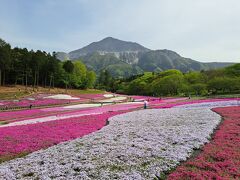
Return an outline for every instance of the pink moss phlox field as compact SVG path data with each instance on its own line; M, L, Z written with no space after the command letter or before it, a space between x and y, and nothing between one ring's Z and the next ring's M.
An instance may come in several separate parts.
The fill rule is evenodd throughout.
M184 98L185 97L181 98L161 98L163 99L157 98L151 100L151 98L149 102L150 107L154 108L159 105L159 106L162 105L168 104L171 103L175 103L182 102L188 100L188 98Z
M0 112L0 122L3 121L12 121L16 119L20 119L23 118L25 119L29 117L42 115L42 111L39 109L34 109L30 110L26 110L16 111L4 112Z
M171 108L177 106L191 104L195 104L209 102L216 102L225 101L240 100L240 98L222 98L224 99L218 98L220 99L206 99L194 100L190 100L180 101L173 103L175 101L167 102L163 103L163 104L151 106L154 108Z
M166 103L170 103L174 102L187 100L189 98L183 97L179 97L181 98L166 98L162 99L162 102Z
M131 109L140 108L144 106L141 104L117 104L115 105L106 106L100 107L95 107L79 109L65 109L61 107L56 107L40 109L24 110L18 111L4 112L0 112L0 122L2 121L10 123L11 122L21 121L30 119L35 118L39 118L48 116L52 115L63 116L79 114L88 114L105 113L111 111L118 111Z
M130 97L137 101L140 100L149 100L150 101L154 100L158 100L161 98L149 96L139 96L131 95Z
M90 108L84 109L80 112L83 114L87 114L86 113L88 114L99 113L105 113L109 112L122 111L135 109L143 107L143 105L141 104L115 104L117 105L103 106L104 107ZM74 115L75 113L78 114L80 113L78 112L72 112L74 113L69 113L69 115Z
M181 101L185 101L189 99L185 97L175 98L171 98L173 97L167 98L154 97L148 96L129 96L131 97L136 101L142 101L147 100L148 102L150 107L154 108L158 108L159 105L159 107L163 105L164 105L164 106L169 103L175 103ZM171 105L170 107L172 107Z
M117 105L104 106L102 107L86 108L79 110L73 110L62 113L58 112L58 116L71 116L83 114L100 114L104 113L113 112L123 111L132 110L140 108L144 107L143 106L142 104L115 104Z
M61 99L44 99L46 98L38 99L32 99L26 98L28 99L22 99L18 101L2 101L0 105L0 108L10 108L21 107L21 108L25 107L29 107L30 105L38 107L39 106L59 105L63 104L67 104L75 102L85 102L86 100L81 99L77 100L75 99L71 100Z
M29 119L36 118L44 117L52 115L67 113L67 110L63 111L44 111L44 109L33 109L31 110L24 110L16 111L4 112L0 112L0 122L8 122L8 123L12 122L21 121ZM76 109L75 111L77 111ZM80 111L79 109L78 111Z
M124 113L122 112L108 112L110 113L105 113L98 115L84 116L76 118L72 118L61 120L47 122L27 125L21 126L5 127L0 129L0 162L5 159L11 159L18 156L19 154L28 153L44 148L46 148L64 141L66 141L81 137L92 132L96 131L100 129L105 125L108 118L118 114Z
M104 97L104 94L85 94L74 96L79 98L81 99L57 99L45 98L54 94L36 94L19 100L10 100L0 101L0 108L14 108L18 107L25 108L29 107L31 105L36 107L43 106L57 105L73 103L79 102L80 103L85 103L96 100L106 99L106 97Z
M77 95L77 97L88 99L93 100L104 99L104 97L105 99L104 94L84 94L82 95Z
M234 106L230 107L216 108L213 110L223 116L224 120L215 134L212 141L204 147L202 152L196 157L188 161L177 168L173 173L169 175L168 179L178 180L179 179L226 179L240 179L240 106Z

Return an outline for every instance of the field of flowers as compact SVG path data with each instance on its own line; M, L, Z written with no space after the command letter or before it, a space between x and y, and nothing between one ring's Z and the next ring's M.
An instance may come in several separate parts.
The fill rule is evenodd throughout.
M179 107L186 108L191 107L189 108L198 107L204 106L205 108L206 106L211 107L220 107L219 102L221 105L223 101L223 106L225 106L224 104L228 102L229 106L232 105L240 105L240 98L223 98L217 99L217 98L215 99L208 99L190 100L180 100L173 102L175 101L168 102L168 101L163 103L158 104L154 104L150 107L155 108L166 108Z
M59 105L66 105L72 103L87 103L101 100L105 100L113 97L113 95L111 94L88 94L72 96L63 94L34 94L34 95L26 97L21 99L11 100L0 100L0 109L5 110L16 108L29 108L30 104L34 107L46 106Z
M188 161L182 165L177 168L169 177L169 179L231 179L240 179L240 106L230 106L232 107L216 108L213 110L223 116L224 120L215 134L212 141L204 147L202 152L196 157Z
M135 109L141 108L142 104L138 103L131 104L125 103L88 109L79 111L69 112L76 116L80 112L84 112L100 113L86 116L68 118L60 120L54 120L47 122L8 127L3 127L0 131L4 132L5 139L1 138L2 142L1 146L2 160L23 155L30 152L36 151L23 158L13 160L0 164L0 178L7 179L29 179L39 178L41 179L56 178L105 179L150 179L160 177L163 173L176 167L181 161L185 161L192 153L195 149L199 148L209 141L210 136L221 120L219 115L209 109L219 106L229 106L238 104L237 99L231 99L214 102L214 100L204 101L197 104L193 101L193 105L189 102L182 104L176 99L175 108L135 111L128 113L124 112L136 106ZM110 116L109 125L103 127ZM47 147L51 147L45 150L38 150ZM175 177L173 174L168 177ZM123 113L121 116L116 114ZM68 142L57 144L64 141ZM170 104L174 103L172 99Z
M69 118L61 120L34 124L30 124L26 126L14 126L2 128L0 130L0 162L9 159L16 157L44 148L57 144L61 142L71 140L101 129L106 123L107 119L112 116L117 114L124 113L122 112L113 112L111 113L105 113L96 115L77 117L79 118Z
M3 122L0 126L0 162L27 154L34 151L54 145L61 142L77 138L95 131L99 129L105 125L108 118L114 115L118 114L141 107L142 103L126 103L122 104L117 104L109 106L105 106L98 108L70 108L66 108L66 106L62 107L48 108L27 110L7 112L0 112L0 123Z
M14 100L5 100L0 101L0 109L6 110L14 108L29 108L30 104L31 105L34 107L45 106L56 105L67 104L75 102L82 102L85 100L78 98L56 98L50 94L35 94L35 95L23 98L24 99Z
M191 110L167 109L160 110L142 110L124 114L110 118L110 124L97 132L76 140L54 146L44 151L39 151L28 156L22 159L17 159L8 163L3 163L0 167L0 175L7 179L13 176L23 179L30 170L32 177L41 179L62 177L60 178L71 178L100 179L126 178L135 179L140 179L153 178L157 176L162 172L172 168L182 161L186 159L194 148L198 148L203 144L207 142L210 135L221 119L219 115L207 109ZM4 171L11 167L11 172Z
M215 107L234 106L239 105L239 99L235 98L224 99L190 100L187 98L155 98L144 96L123 97L116 94L96 94L92 95L86 95L86 99L90 103L36 109L7 112L0 112L0 163L0 179L31 179L38 178L43 179L62 178L69 179L73 178L86 179L145 179L160 178L165 172L175 168L180 162L185 160L190 157L194 150L199 148L203 145L208 142L211 135L222 119L217 113L222 113L215 108L216 113L210 110ZM156 109L143 110L143 100L149 100L149 108L154 108ZM83 101L84 95L80 97L76 95L72 100ZM39 99L51 99L52 95L42 95ZM100 104L101 100L103 102L112 101L113 103ZM121 102L113 102L119 99ZM169 177L177 177L171 174ZM15 159L13 158L25 156L24 157ZM134 102L124 102L129 100ZM238 156L239 152L235 154Z
M100 114L110 112L114 112L133 109L137 109L143 107L142 103L121 103L123 104L118 104L108 105L101 107L83 108L81 107L77 108L74 106L66 106L62 107L46 108L40 109L26 110L7 112L0 112L0 123L2 122L3 124L0 128L4 126L8 126L14 123L19 122L23 122L23 124L27 124L28 121L30 121L34 120L39 121L40 119L44 121L44 118L49 119L49 118L53 118L53 120L64 119L62 118L79 117L88 114L88 115L95 114Z
M108 106L103 106L99 103L89 104L81 104L64 106L60 107L44 108L40 109L24 110L18 111L0 112L0 123L4 124L11 123L19 121L23 121L36 119L38 121L39 118L47 117L51 116L55 116L54 118L55 120L60 119L61 116L72 116L86 114L90 114L103 113L111 111L117 111L142 108L143 104L141 100L140 102L136 101L138 102L129 102L118 104L105 104ZM167 99L151 98L149 102L149 106L150 108L155 107L161 103L161 107L166 104L169 103L174 103L174 101L177 106L176 102L182 101L186 99L187 98L175 98ZM141 99L145 99L149 100L149 97L144 96L140 96ZM112 99L114 98L109 98L105 100L107 101ZM90 98L90 95L86 96ZM169 104L172 106L175 104ZM101 96L103 96L102 93ZM115 99L117 98L116 96Z

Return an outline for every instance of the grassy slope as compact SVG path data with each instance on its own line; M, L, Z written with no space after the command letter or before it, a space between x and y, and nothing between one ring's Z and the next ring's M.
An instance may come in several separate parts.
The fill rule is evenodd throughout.
M13 99L15 99L15 95L19 98L30 95L36 93L45 93L58 94L62 93L67 94L73 94L71 95L78 94L98 94L105 93L104 91L92 89L83 90L75 89L69 89L68 88L67 93L65 89L59 88L50 89L48 88L39 87L38 90L33 90L32 88L28 87L27 91L24 86L14 86L12 87L0 86L0 100Z

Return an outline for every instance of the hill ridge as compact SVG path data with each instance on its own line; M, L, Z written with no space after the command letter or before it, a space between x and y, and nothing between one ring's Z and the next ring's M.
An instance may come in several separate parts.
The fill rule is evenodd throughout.
M76 50L72 51L68 53L60 52L57 53L57 58L61 60L74 60L81 59L86 65L90 69L94 70L98 72L105 69L109 70L114 76L120 77L124 77L141 73L144 71L153 71L157 72L169 69L177 69L183 72L204 70L220 68L228 66L235 63L220 62L216 62L206 63L197 61L190 58L186 58L174 51L166 49L162 49L152 50L145 47L135 42L127 41L120 40L112 37L107 37L99 41L93 42L88 45Z

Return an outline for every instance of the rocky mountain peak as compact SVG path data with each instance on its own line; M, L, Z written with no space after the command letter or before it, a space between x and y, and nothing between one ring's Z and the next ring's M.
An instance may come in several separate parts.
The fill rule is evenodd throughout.
M113 54L117 57L131 64L131 63L135 63L138 61L139 53L148 51L150 50L141 45L137 43L120 40L112 37L107 37L97 42L94 42L80 49L73 51L69 53L69 58L72 59L77 59L91 53L97 52L102 55L109 54L109 53Z
M171 50L166 49L158 50L151 50L139 44L138 43L120 40L112 37L107 37L99 41L94 42L80 49L67 53L62 52L57 54L57 57L61 60L68 60L66 59L74 60L81 59L85 63L88 68L97 72L98 74L102 69L107 69L110 73L116 77L125 77L136 74L142 73L145 71L151 71L157 72L169 69L177 69L183 72L192 71L197 71L204 70L221 67L224 67L232 64L228 63L203 63L187 58L182 57L177 53Z

